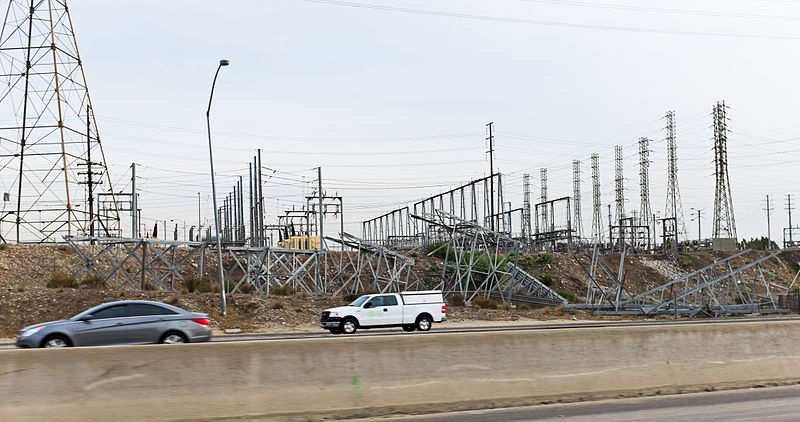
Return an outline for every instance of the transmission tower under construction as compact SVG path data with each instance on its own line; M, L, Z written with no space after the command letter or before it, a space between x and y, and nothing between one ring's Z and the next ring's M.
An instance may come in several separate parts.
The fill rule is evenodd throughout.
M575 231L575 235L580 239L583 235L581 212L581 160L573 160L573 226Z
M0 37L0 51L4 81L0 101L4 121L0 129L0 185L4 200L0 222L13 224L2 224L2 241L47 242L61 241L64 234L90 234L95 226L104 235L119 235L119 213L106 162L66 1L28 2L9 0ZM114 200L95 211L93 197L102 191Z
M639 173L640 177L640 201L639 224L643 226L650 226L651 211L649 189L649 168L650 164L649 155L649 145L650 139L643 137L639 141L639 149L640 169Z
M677 160L675 130L674 111L668 111L666 115L666 127L667 153L668 163L667 167L668 177L665 218L674 218L676 222L679 239L686 239L687 235L677 175Z
M616 224L619 224L619 221L625 218L624 201L624 184L623 161L623 147L620 145L615 145L615 190L616 220Z
M593 200L592 205L593 209L592 232L592 239L596 242L602 242L604 232L603 227L601 213L601 197L600 186L599 163L599 154L592 154L591 157L592 179L592 188Z
M737 238L728 169L727 150L727 127L726 106L724 101L717 103L713 109L715 168L715 177L716 181L712 237L717 238Z

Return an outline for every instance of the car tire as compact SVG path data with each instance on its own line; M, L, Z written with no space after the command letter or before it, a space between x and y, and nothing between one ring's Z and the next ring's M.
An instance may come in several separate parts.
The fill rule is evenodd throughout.
M431 317L426 315L421 315L423 316L418 317L416 323L416 328L420 331L429 331L432 325L432 321Z
M416 328L416 326L412 324L408 324L410 325L403 325L402 328L405 332L413 332Z
M343 332L341 328L330 328L328 329L332 334L337 335L342 334Z
M345 334L353 334L357 331L358 327L358 324L356 320L352 318L348 318L344 320L343 320L340 327L341 331Z
M41 344L41 348L53 348L72 347L72 344L68 338L63 335L59 334L51 334L44 339Z
M164 344L179 344L188 343L186 336L182 333L175 331L169 331L162 336L159 343Z

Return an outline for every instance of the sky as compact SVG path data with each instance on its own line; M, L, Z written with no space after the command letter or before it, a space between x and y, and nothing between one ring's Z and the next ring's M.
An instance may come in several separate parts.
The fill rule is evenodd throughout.
M322 167L325 192L344 196L346 232L360 235L361 222L489 173L485 124L495 122L495 168L504 174L504 195L516 208L522 204L522 174L530 173L534 199L539 191L539 168L549 168L549 197L572 195L572 159L582 159L583 228L588 232L592 222L590 154L599 153L604 221L607 205L614 201L614 145L624 145L626 211L639 209L638 139L651 138L650 196L653 210L665 214L666 178L665 113L675 110L679 184L689 238L698 237L695 208L701 210L702 237L710 237L714 196L712 106L723 99L728 106L728 150L731 190L739 238L766 236L765 195L772 201L772 238L777 241L787 223L786 196L798 194L796 163L800 155L800 124L796 117L800 99L797 81L800 40L800 3L777 0L696 1L416 0L122 1L71 1L70 12L114 187L116 191L130 190L130 165L136 162L143 218L150 229L156 219L196 225L199 192L202 224L208 225L211 211L205 113L212 80L220 58L232 61L218 76L211 117L219 199L243 176L247 186L248 164L259 147L264 166L274 170L264 186L269 220L288 207L300 207L316 185L316 167Z

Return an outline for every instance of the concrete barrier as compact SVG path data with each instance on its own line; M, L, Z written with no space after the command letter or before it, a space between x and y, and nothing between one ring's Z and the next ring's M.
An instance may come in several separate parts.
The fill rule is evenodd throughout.
M371 337L336 337L317 339L166 346L145 346L51 350L13 350L0 352L0 420L131 420L212 419L228 416L275 417L297 415L370 415L531 404L543 402L697 390L708 386L729 387L769 383L790 383L800 380L799 322L768 321L748 323L569 329L458 334L440 333Z

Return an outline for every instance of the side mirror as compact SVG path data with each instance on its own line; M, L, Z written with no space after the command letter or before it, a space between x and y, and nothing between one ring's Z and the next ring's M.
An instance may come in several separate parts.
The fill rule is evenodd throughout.
M374 305L370 302L367 302L364 306L365 309L372 308L373 306Z
M83 322L87 322L91 320L93 317L93 315L91 314L85 314L87 315L82 315L78 320Z

